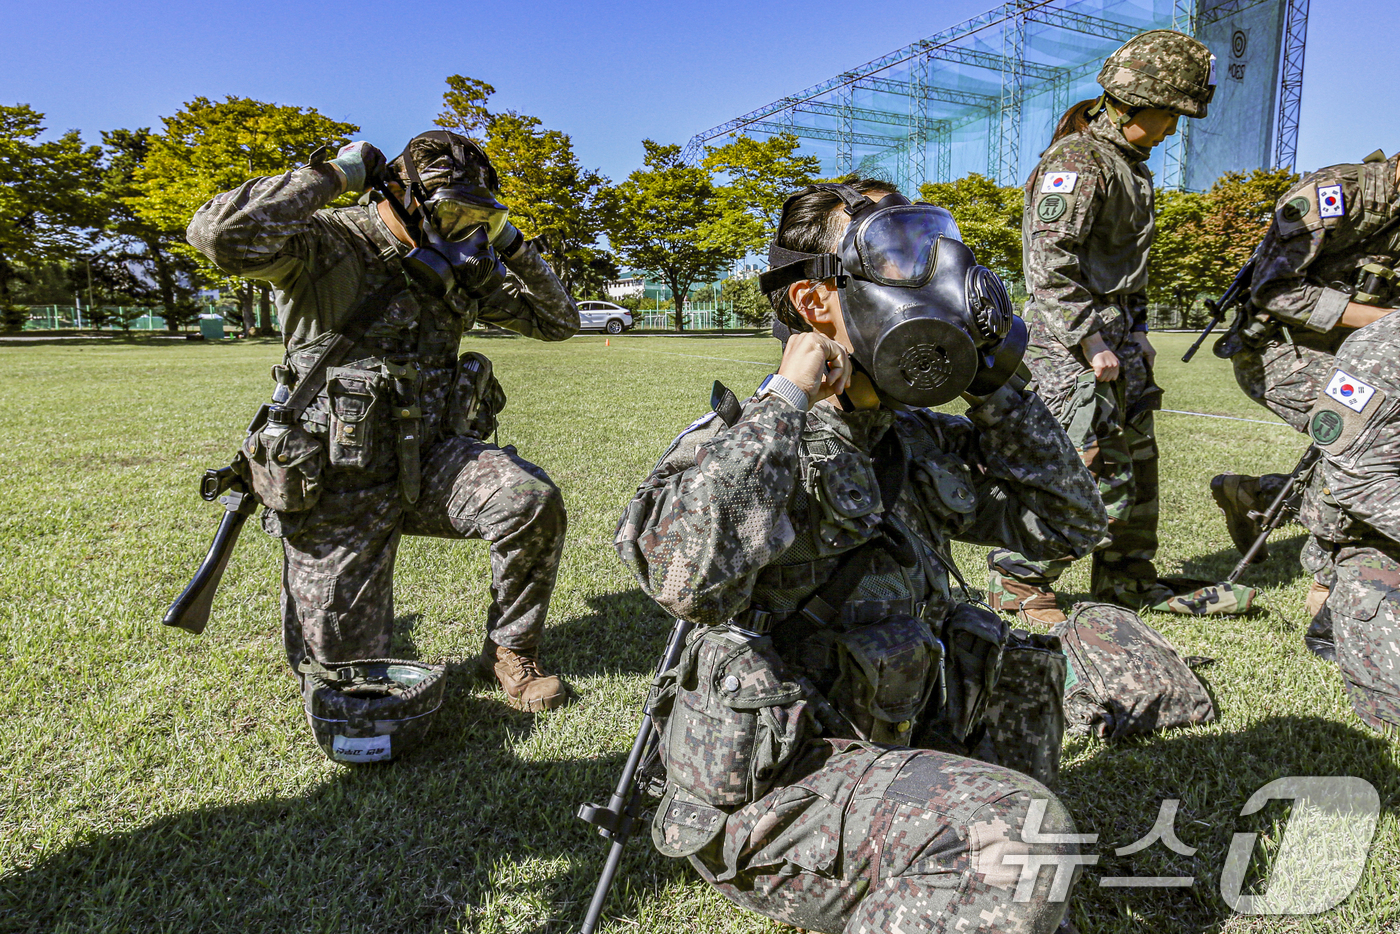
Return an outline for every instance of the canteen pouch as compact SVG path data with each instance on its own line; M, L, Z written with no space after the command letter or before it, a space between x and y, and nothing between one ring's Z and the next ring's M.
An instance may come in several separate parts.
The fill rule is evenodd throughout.
M925 621L906 615L893 615L879 622L839 634L834 641L840 674L828 695L833 704L859 732L863 739L880 743L910 745L913 729L939 682L943 660L943 646L933 635Z
M268 434L265 425L247 435L240 450L244 479L249 483L258 502L264 506L280 512L294 513L312 509L321 495L321 477L325 454L323 443L299 425L293 425L284 432Z
M1000 674L982 719L997 763L1028 775L1048 786L1057 780L1065 724L1064 691L1068 663L1056 636L1012 629L1003 650Z
M943 624L943 641L947 655L945 663L946 697L944 708L944 726L958 742L966 742L980 723L1000 674L1003 650L1008 637L1008 625L992 612L978 605L964 603L956 605Z
M783 665L768 638L744 635L725 627L711 627L692 634L678 664L663 677L652 707L655 717L664 714L661 751L669 785L678 785L699 802L709 806L735 807L754 801L768 791L777 772L792 758L804 736L807 705L802 686L784 678Z
M337 467L367 469L385 444L382 412L386 406L384 381L379 371L348 367L329 367L326 372L326 390L329 409L328 449L330 465Z
M1215 721L1216 713L1205 687L1164 637L1129 610L1109 604L1087 603L1074 606L1068 618L1051 630L1062 642L1068 662L1064 699L1068 730L1076 734L1094 733L1108 742L1169 728Z
M497 429L499 415L508 400L501 385L494 375L492 362L485 355L475 352L468 352L461 355L458 362L457 377L447 418L447 428L455 435L481 440L490 437Z

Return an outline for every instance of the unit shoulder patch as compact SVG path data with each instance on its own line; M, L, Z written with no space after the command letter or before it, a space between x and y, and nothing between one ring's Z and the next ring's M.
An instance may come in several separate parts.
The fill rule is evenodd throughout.
M1309 184L1290 192L1282 204L1275 212L1275 221L1281 238L1289 238L1310 230L1319 229L1323 224L1317 208L1317 186Z
M1387 394L1382 390L1337 367L1309 416L1308 431L1311 438L1319 447L1333 454L1340 454L1348 449L1374 417L1385 408Z
M1062 194L1049 194L1040 199L1036 207L1036 215L1039 220L1046 223L1054 222L1064 216L1068 208L1069 200Z

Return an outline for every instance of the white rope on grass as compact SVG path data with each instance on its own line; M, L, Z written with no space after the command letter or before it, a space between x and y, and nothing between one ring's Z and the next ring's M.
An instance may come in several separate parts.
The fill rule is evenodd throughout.
M1176 410L1160 409L1162 413L1188 415L1192 416L1252 423L1283 427L1288 427L1291 431L1293 427L1280 420L1274 421L1204 413Z

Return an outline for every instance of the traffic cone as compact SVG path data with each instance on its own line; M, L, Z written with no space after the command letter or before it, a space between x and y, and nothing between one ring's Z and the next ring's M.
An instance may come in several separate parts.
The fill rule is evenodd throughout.
M610 338L606 338L605 341L605 347L610 346Z

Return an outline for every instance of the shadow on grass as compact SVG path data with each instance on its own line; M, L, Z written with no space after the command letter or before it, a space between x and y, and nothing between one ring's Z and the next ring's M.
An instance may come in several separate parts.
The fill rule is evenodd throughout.
M1304 574L1300 564L1300 557L1308 534L1298 529L1297 533L1285 538L1272 538L1268 543L1269 555L1266 561L1248 566L1242 574L1240 582L1249 586L1264 587L1284 586L1296 580ZM1242 556L1237 550L1229 548L1186 559L1183 563L1183 576L1221 580L1232 570Z
M456 696L445 705L428 744L393 763L336 769L333 776L300 794L275 794L247 803L189 810L122 833L92 832L81 844L45 855L29 868L0 874L0 931L117 931L382 932L494 931L556 933L577 929L606 854L606 843L574 815L583 800L605 801L622 765L622 754L576 761L526 761L511 751L521 718L491 699ZM641 902L689 873L688 866L655 855L643 825L627 851L609 914L635 915ZM318 755L307 735L298 744L309 768Z
M590 612L545 629L541 656L565 674L581 677L616 674L653 674L675 621L636 587L626 591L594 595L587 598Z
M1074 889L1074 917L1084 934L1150 931L1215 931L1234 914L1219 895L1219 880L1234 833L1260 832L1276 842L1287 818L1288 804L1278 802L1249 817L1239 817L1243 805L1256 790L1281 776L1342 775L1361 777L1375 786L1386 809L1400 808L1400 774L1394 768L1394 751L1384 739L1366 729L1316 717L1269 717L1235 733L1166 733L1112 745L1093 739L1068 739L1058 789L1082 833L1097 833L1099 842L1084 849L1100 858ZM1174 827L1181 842L1198 850L1191 856L1175 854L1159 842L1134 855L1117 856L1114 851L1149 835L1164 799L1180 800ZM1190 888L1100 888L1099 879L1109 876L1187 876L1197 880ZM1256 852L1245 892L1265 879L1261 847Z

